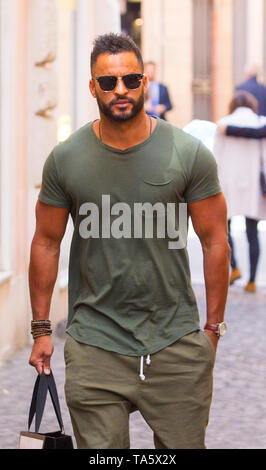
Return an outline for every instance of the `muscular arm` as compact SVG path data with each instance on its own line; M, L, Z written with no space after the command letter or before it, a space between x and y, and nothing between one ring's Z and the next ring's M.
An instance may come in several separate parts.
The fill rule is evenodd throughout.
M29 286L33 320L44 319L48 319L52 295L58 272L58 264L60 252L60 244L65 232L69 211L68 209L53 207L38 201L36 205L36 228L31 247L29 271ZM35 339L30 360L30 364L35 367L39 374L41 372L44 366L46 374L50 372L50 358L53 351L53 347L50 336L42 336Z
M222 193L218 195L189 204L189 211L192 221L194 229L200 240L203 252L204 272L206 294L207 320L208 323L217 323L223 321L228 289L229 279L229 270L230 248L228 243L227 228L227 220L226 205L224 197ZM206 330L213 342L215 349L217 345L217 337L213 332Z

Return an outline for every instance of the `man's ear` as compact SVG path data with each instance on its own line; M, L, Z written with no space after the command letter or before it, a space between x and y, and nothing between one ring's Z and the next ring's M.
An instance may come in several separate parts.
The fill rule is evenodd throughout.
M90 91L93 97L96 98L95 82L95 80L91 79L90 80L89 85Z
M146 75L143 77L143 81L144 93L146 93L148 88L148 83L149 81L147 76Z

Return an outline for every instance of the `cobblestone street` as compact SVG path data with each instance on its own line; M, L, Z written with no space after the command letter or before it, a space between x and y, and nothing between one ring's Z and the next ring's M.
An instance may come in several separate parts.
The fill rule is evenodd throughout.
M221 340L218 348L214 374L214 390L209 425L207 429L206 444L208 449L266 449L266 404L265 400L266 378L265 330L266 312L266 289L261 287L256 294L249 294L244 292L242 286L234 286L230 288L226 312L226 320L228 327L227 335ZM0 449L18 449L19 432L27 428L28 412L34 383L36 376L35 371L28 363L31 347L29 346L22 351L18 353L10 360L2 365L0 371L0 418L1 424ZM54 336L55 351L52 360L52 367L57 385L66 433L73 434L70 420L64 397L64 367L63 352L64 340ZM135 411L130 418L131 449L154 449L152 432L139 413ZM41 431L57 429L57 423L49 397L46 407L42 424ZM204 286L195 284L194 288L198 301L202 326L205 320L205 303Z

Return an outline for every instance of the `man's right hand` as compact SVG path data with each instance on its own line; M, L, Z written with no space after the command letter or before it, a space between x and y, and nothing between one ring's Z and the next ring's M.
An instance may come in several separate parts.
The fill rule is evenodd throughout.
M29 361L30 365L36 368L38 374L42 374L43 370L46 375L50 375L50 359L53 353L54 349L53 343L52 343L50 335L42 336L35 339Z
M53 291L57 276L60 251L60 244L65 232L69 215L69 209L59 207L51 206L38 200L36 204L36 227L33 239L31 245L29 271L29 285L32 315L33 319L35 320L48 318ZM50 359L54 349L50 335L37 337L34 341L31 356L29 360L30 365L36 368L37 372L41 374L43 369L46 374L50 374Z

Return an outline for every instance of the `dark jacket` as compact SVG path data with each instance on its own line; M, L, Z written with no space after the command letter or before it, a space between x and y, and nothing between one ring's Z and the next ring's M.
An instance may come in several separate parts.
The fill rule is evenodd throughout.
M159 116L162 119L166 120L165 114L168 111L172 109L172 105L170 99L167 87L164 85L160 83L159 84L159 103L157 104L162 104L166 106L166 108L165 112ZM154 114L147 111L145 112L149 115L153 115Z
M164 85L160 83L159 86L159 104L162 104L166 106L166 112L172 109L172 105L170 99L167 87ZM164 113L159 117L162 119L166 119L165 117L165 113Z
M258 83L256 78L255 76L251 78L242 83L236 87L236 90L243 90L248 92L252 94L258 101L258 114L261 115L266 116L266 87L262 84Z
M239 137L252 138L259 139L266 138L266 124L265 126L258 128L246 128L231 126L227 126L226 131L226 135L231 136Z

